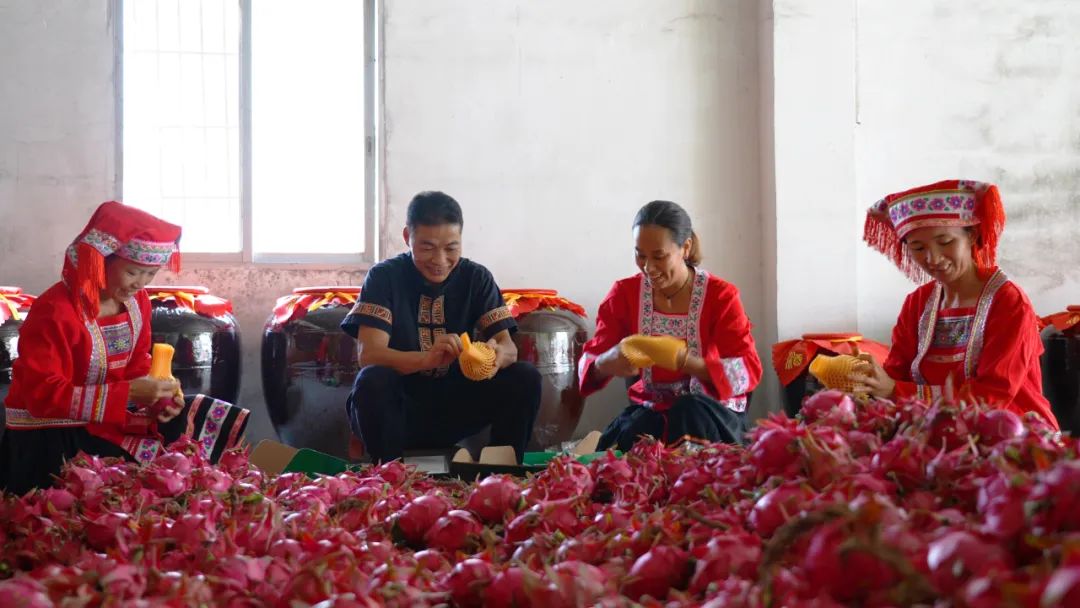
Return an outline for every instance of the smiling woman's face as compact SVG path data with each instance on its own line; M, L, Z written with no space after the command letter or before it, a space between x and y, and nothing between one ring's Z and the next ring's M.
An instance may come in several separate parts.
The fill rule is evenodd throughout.
M635 246L635 262L639 269L648 276L654 287L661 290L676 287L677 278L683 276L682 269L686 267L686 261L691 245L689 240L682 244L674 242L671 231L664 227L650 224L644 224L634 228Z
M126 301L151 282L159 270L161 266L149 266L135 263L119 257L113 256L106 260L105 269L106 286L101 295L101 300L110 299L120 302Z
M973 243L969 230L963 227L927 227L914 230L905 237L904 242L910 256L924 271L937 281L948 284L953 282L975 270L975 262L972 255Z

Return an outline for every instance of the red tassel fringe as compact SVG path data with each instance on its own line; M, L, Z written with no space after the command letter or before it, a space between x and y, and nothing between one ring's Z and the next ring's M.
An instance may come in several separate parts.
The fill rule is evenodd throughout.
M883 254L897 266L909 279L920 284L928 281L929 277L906 253L903 242L898 237L892 225L887 218L874 213L868 213L864 225L864 241L872 248Z
M81 242L76 245L77 265L73 287L73 292L82 296L85 300L91 318L96 318L100 309L100 293L105 287L105 280L104 257L93 247L86 243Z
M978 242L975 248L974 255L977 268L982 272L986 272L995 267L997 250L1000 236L1005 226L1006 216L998 188L994 185L990 185L982 195L976 206L975 215L981 222L975 227L978 235Z
M978 237L978 242L973 248L973 257L980 276L988 276L996 267L997 249L1000 237L1005 225L1006 217L998 188L994 185L989 185L985 191L979 192L974 215L980 221L974 228ZM894 228L888 218L875 213L868 213L864 225L864 241L892 261L910 279L921 284L927 282L930 277L908 256L903 243L898 237ZM953 187L956 182L940 182ZM912 191L907 191L894 196L903 196ZM921 190L928 187L920 187L912 190Z
M181 253L177 248L172 254L169 260L168 265L169 270L175 273L179 273L181 269Z

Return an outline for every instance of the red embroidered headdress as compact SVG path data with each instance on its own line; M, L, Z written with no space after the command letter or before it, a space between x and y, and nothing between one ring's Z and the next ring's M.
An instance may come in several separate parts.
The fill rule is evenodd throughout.
M129 261L149 266L167 266L175 272L180 269L180 255L178 245L182 229L141 210L111 200L100 205L79 235L67 249L62 276L75 298L81 300L90 315L96 318L99 308L100 291L105 288L104 258L114 254Z
M870 246L888 257L912 280L923 282L929 278L907 253L903 240L912 230L930 226L976 227L977 239L973 252L976 265L981 272L995 266L998 241L1005 224L1005 214L997 187L992 184L966 180L947 180L886 196L869 208L864 229L864 239Z

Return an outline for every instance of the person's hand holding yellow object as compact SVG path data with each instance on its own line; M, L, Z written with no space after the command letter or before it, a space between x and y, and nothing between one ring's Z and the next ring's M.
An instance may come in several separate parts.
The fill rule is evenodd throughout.
M175 392L172 398L162 398L151 405L150 410L157 417L160 422L167 422L180 413L184 406L184 402L182 388L172 375L172 360L175 349L170 345L162 343L156 343L152 346L150 377L159 380L171 381L176 384Z
M489 344L482 342L473 343L467 332L460 335L464 349L459 357L459 362L463 375L470 380L479 381L491 379L497 373L498 367L496 363L497 356L495 351Z
M677 371L681 369L685 363L688 352L685 340L669 336L648 336L637 334L623 339L620 344L621 353L634 367L643 368L657 366L668 370Z

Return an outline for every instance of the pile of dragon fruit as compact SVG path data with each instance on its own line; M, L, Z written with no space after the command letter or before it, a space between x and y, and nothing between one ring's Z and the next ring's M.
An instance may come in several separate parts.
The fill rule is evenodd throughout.
M188 444L144 467L82 456L67 466L54 488L0 501L0 605L5 606L460 606L707 606L711 607L834 606L1080 607L1080 464L1075 440L1058 436L1044 424L1004 410L914 402L856 404L840 393L824 392L807 400L799 419L768 417L752 431L748 447L685 444L671 449L645 439L621 459L610 453L587 466L563 457L527 480L495 475L474 483L432 478L397 463L312 479L296 473L270 477L248 464L244 452L231 452L216 466L207 465Z

